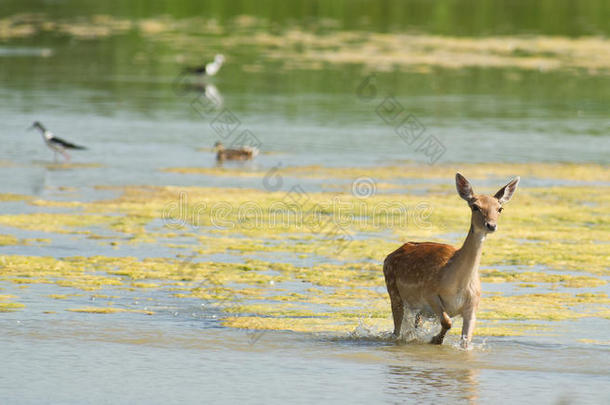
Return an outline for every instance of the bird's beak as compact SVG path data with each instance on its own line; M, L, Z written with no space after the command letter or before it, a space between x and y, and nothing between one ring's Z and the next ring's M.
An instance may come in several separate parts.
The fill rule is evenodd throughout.
M36 127L33 125L30 126L26 129L29 131L34 129Z

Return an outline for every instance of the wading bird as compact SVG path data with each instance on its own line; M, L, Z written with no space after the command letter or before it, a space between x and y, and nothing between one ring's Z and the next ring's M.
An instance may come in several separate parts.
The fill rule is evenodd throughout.
M53 133L47 130L40 122L36 121L29 129L38 129L42 135L43 139L48 147L55 152L54 153L55 161L57 161L57 153L59 153L63 156L66 161L70 161L70 155L66 151L66 149L81 150L87 149L85 147L74 144L57 137L53 135Z
M483 243L487 235L495 231L502 206L510 200L518 185L519 177L515 178L502 188L493 196L475 194L467 179L457 172L456 177L456 188L461 198L466 200L471 210L471 223L469 232L461 248L457 249L449 245L431 242L409 242L387 256L384 262L383 269L394 321L394 336L399 337L406 307L415 313L415 329L420 325L422 315L439 317L442 328L439 334L433 337L430 343L442 344L445 335L452 325L451 317L462 315L463 325L461 335L461 347L468 348L472 338L481 291L479 269Z
M254 147L245 146L235 149L225 149L221 142L217 142L213 145L216 152L216 159L219 163L225 160L250 160L258 155L258 149Z
M207 76L214 76L219 71L223 64L225 60L223 54L217 54L212 62L208 63L204 65L193 67L188 67L185 69L185 73L197 74Z

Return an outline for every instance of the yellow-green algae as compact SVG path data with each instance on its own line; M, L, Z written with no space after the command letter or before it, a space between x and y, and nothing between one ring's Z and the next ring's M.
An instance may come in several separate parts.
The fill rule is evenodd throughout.
M149 315L153 315L154 313L153 311L130 309L111 307L86 307L80 308L67 309L67 311L74 312L101 314L128 313L137 313Z
M26 306L20 303L4 302L0 302L0 312L12 312L20 309L24 307Z
M19 244L19 239L11 235L4 235L0 234L0 246L13 245L15 245Z
M8 295L4 294L6 295L0 295L0 313L5 312L12 312L20 309L26 307L23 304L14 302L6 302L14 298L17 298L13 295Z
M478 179L498 177L502 178L518 175L522 177L556 179L578 181L598 181L607 182L610 178L610 166L593 164L551 163L482 163L472 164L462 163L458 165L442 165L424 166L413 164L351 168L315 166L307 166L285 167L277 172L281 175L308 178L326 178L353 179L367 177L378 180L403 179L452 179L456 171L461 171L470 179ZM167 172L237 177L264 177L269 171L264 171L240 168L208 167L180 167L162 169Z
M192 292L197 293L200 284L211 285L220 285L232 283L250 284L254 286L265 285L285 280L286 276L261 274L260 271L274 268L275 264L255 261L239 265L230 263L208 262L191 263L186 266L181 261L164 258L140 260L130 257L106 257L102 256L86 257L73 257L61 259L34 256L2 255L0 259L2 266L0 278L18 284L53 283L60 286L76 288L87 291L110 287L147 288L163 287L159 283L143 282L137 280L164 280L165 285L181 284L178 281L186 281L197 286Z
M584 339L579 339L578 341L582 343L599 345L610 346L610 341L599 341L599 340L583 338Z
M60 163L48 163L43 165L50 170L68 170L75 169L96 168L100 168L105 167L101 164L97 163L88 163L66 162Z
M329 217L344 224L350 235L366 232L384 232L387 236L359 238L347 243L329 240L329 234L291 221L273 222L273 205L286 198L286 193L243 189L186 187L127 187L114 189L122 192L119 197L95 202L48 202L74 211L58 214L0 215L0 224L32 230L78 234L119 243L156 243L159 238L188 237L199 243L195 245L176 242L171 247L191 249L200 256L192 263L185 254L175 259L154 258L143 260L127 257L71 257L62 259L0 255L0 278L17 284L48 283L85 290L108 289L164 289L174 295L211 301L227 312L224 322L227 326L304 331L349 331L360 325L383 330L391 330L391 317L381 269L383 258L405 240L433 240L460 244L468 228L469 212L451 185L431 187L424 196L411 193L376 195L361 200L348 193L309 192L303 211L319 203L327 215L333 214L332 202L344 204L340 216ZM499 231L487 239L483 254L481 275L484 282L536 286L553 291L519 295L486 294L482 299L477 334L508 335L547 332L548 325L533 325L518 322L535 320L543 322L591 317L609 318L608 299L604 293L589 291L605 285L610 265L607 252L610 241L610 194L607 185L564 187L520 188L502 215ZM170 226L147 229L149 222L161 219L180 203L181 193L187 200L178 222ZM277 260L273 255L279 253L302 257L339 259L345 261L302 266ZM402 224L400 213L374 210L382 203L399 203L425 218L410 217ZM220 203L231 206L221 219L231 226L215 227L208 208ZM242 263L209 262L205 257L216 252L244 257ZM501 177L520 173L516 164L505 173L473 170L475 177ZM596 165L574 171L573 179L593 179ZM253 202L260 210L260 217L239 214L239 207ZM118 232L117 236L101 236L94 233L98 227ZM283 281L306 283L297 291L287 289ZM424 201L429 211L417 213L417 206ZM493 193L497 189L479 189L474 180L476 191ZM47 202L37 199L30 204L45 206ZM367 213L366 220L354 220L363 212ZM262 260L247 259L251 255L266 258Z
M591 276L578 276L566 274L552 274L540 272L517 272L505 270L481 270L481 278L483 282L492 283L515 282L527 283L518 285L524 287L536 287L538 284L527 284L528 283L552 283L563 287L578 288L588 287L592 288L607 284L607 281L602 279Z
M182 229L190 231L190 223L207 229L210 234L197 237L202 244L197 248L200 254L259 252L288 252L302 254L318 254L352 259L370 259L379 261L402 240L444 240L438 236L447 233L455 233L454 242L459 243L468 226L468 210L454 193L445 192L425 195L381 195L362 200L346 194L332 196L344 206L341 217L327 217L347 225L350 232L389 231L395 235L390 238L372 238L341 243L328 241L327 235L290 219L278 221L278 215L271 210L272 206L285 198L285 194L246 190L188 188L178 189L165 187L143 193L138 190L127 190L124 196L116 200L87 204L83 208L87 211L113 210L108 215L60 214L29 214L0 216L0 223L26 229L78 233L90 233L83 227L87 225L106 226L111 230L122 231L131 242L154 242L156 237L169 237L161 232L146 232L145 227L148 222L161 218L166 207L176 202L180 191L187 192L193 204L186 207ZM606 274L609 266L607 252L609 221L606 209L608 205L608 187L569 187L519 190L519 195L506 209L500 222L501 232L489 237L484 250L484 265L540 265L548 267ZM219 202L227 202L231 208L221 220L228 228L214 228L210 210L198 210L199 204L205 204L209 207ZM309 204L303 207L304 212L314 204L332 205L331 197L325 193L309 193ZM244 218L239 208L254 202L257 206L258 214ZM397 204L406 207L405 214L384 210L383 204ZM418 204L426 203L428 216L418 220ZM352 221L361 211L370 213L369 218ZM336 253L338 244L342 251Z
M31 214L0 215L0 225L16 227L21 229L60 233L89 233L89 231L82 229L88 226L108 224L113 218L97 215L93 215L73 213L72 214L54 213L34 213Z
M608 318L610 314L610 301L604 293L594 294L545 293L507 296L499 295L483 296L478 317L482 320L496 321L501 320L537 320L552 321L573 319L585 317L597 317ZM391 320L391 315L385 294L375 291L367 291L363 294L339 290L330 294L317 294L313 296L306 296L297 297L289 304L282 303L242 305L233 306L227 311L231 313L254 314L265 318L272 317L312 317L339 320L345 322L350 319L357 320L363 318L385 320ZM310 307L312 303L325 305L326 310L313 312Z
M610 319L610 301L606 294L580 295L575 295L564 293L548 293L544 294L530 294L507 296L494 296L483 298L478 316L480 319L503 320L546 320L550 321L574 319L593 316ZM582 307L575 311L574 307Z
M0 255L0 262L1 267L0 278L18 284L35 284L40 283L55 284L59 286L77 288L88 291L92 291L104 287L122 285L120 278L97 274L96 264L86 260L65 259L61 260L48 257L9 255Z
M587 68L592 70L608 68L608 58L595 56L597 52L603 52L607 48L606 39L599 37L580 38L575 41L567 38L542 36L532 37L487 37L483 38L424 35L414 35L390 33L368 33L344 31L334 31L321 36L295 27L276 35L264 32L250 33L242 37L233 35L222 42L227 46L246 43L267 48L266 56L283 60L288 67L307 68L313 69L322 67L323 63L342 64L349 63L364 64L379 70L390 70L396 66L409 67L437 66L445 68L461 68L469 66L496 67L512 66L524 69L536 69L545 70L576 67ZM580 57L584 59L577 63L571 59ZM426 73L425 69L418 70Z
M29 200L32 198L31 197L23 195L10 193L0 193L0 202L4 202L23 201Z
M45 282L87 290L100 287L111 288L127 285L131 288L162 288L172 285L185 291L175 296L191 297L215 301L230 314L253 314L249 317L229 317L224 321L231 326L246 327L253 317L258 319L258 328L266 329L270 328L317 331L342 331L352 329L359 324L379 328L387 326L391 319L387 297L383 288L380 266L376 264L362 264L360 272L356 264L299 267L289 264L255 261L239 265L227 263L193 263L186 268L177 260L96 257L90 258L75 257L62 260L44 258L44 269L30 264L37 258L25 258L21 256L1 256L4 264L2 277L14 282ZM602 293L547 293L506 296L495 294L483 297L479 318L483 320L562 320L593 316L608 318L610 314L608 297ZM299 293L289 293L272 285L285 280L299 280L326 288L308 288ZM517 333L518 327L511 332L489 323L485 330L492 334ZM111 308L77 309L80 311L110 313L124 310ZM156 279L165 280L163 284L132 281L125 284L123 276L131 280ZM96 275L83 273L83 268L95 269ZM268 270L279 272L275 276L259 273ZM259 303L248 303L244 300L255 300ZM235 287L235 283L249 287ZM311 305L323 305L316 309ZM35 274L39 277L31 278Z
M58 300L63 300L68 299L72 297L78 297L83 295L81 294L51 294L47 297Z
M425 195L377 195L362 201L348 194L332 195L343 206L342 217L333 217L334 221L346 224L351 232L387 231L394 234L391 238L371 238L346 242L329 242L326 235L290 219L281 222L270 208L285 198L285 194L241 189L177 188L163 187L159 188L127 188L122 196L116 199L81 205L81 210L71 214L28 214L0 216L0 223L31 230L79 233L88 233L87 226L104 226L127 235L113 242L125 241L154 242L157 237L171 237L181 233L147 232L144 227L151 221L162 217L167 206L178 201L180 191L186 192L191 202L187 205L182 228L193 234L190 224L208 228L209 234L197 236L200 244L196 249L200 254L222 253L241 254L245 253L282 252L336 256L352 260L370 259L378 263L402 240L419 240L426 239L443 241L442 234L455 233L453 242L458 244L468 225L468 210L453 192L438 192ZM485 265L540 265L552 268L607 274L608 266L607 246L610 227L606 209L609 205L607 187L560 187L536 189L520 189L518 197L507 207L500 222L501 232L489 237L483 253ZM219 202L229 202L231 208L221 220L230 226L224 229L214 228L210 210L199 209L204 203L208 208ZM331 196L326 193L310 193L308 205L303 206L303 212L314 204L326 204L332 214ZM405 216L398 212L375 209L384 204L398 203L413 211ZM240 216L240 207L254 202L260 210L256 217ZM419 214L417 208L422 201L428 204L429 215L423 220L412 217ZM365 220L349 221L362 212L370 214ZM336 253L337 245L341 245L341 252Z
M484 251L485 263L489 265L503 264L540 265L601 273L609 266L604 260L608 239L609 221L604 209L608 206L606 187L559 188L520 190L519 198L508 206L501 220L502 236L491 235ZM279 193L266 193L253 190L242 191L238 196L234 190L186 188L195 207L187 207L183 228L188 229L189 222L209 227L211 235L197 237L202 244L199 253L281 252L310 253L332 255L336 247L326 237L295 221L276 221L270 207L286 195ZM375 196L363 201L348 194L340 196L343 217L332 219L344 222L352 229L359 232L386 230L395 233L394 240L386 238L372 238L345 243L339 257L380 260L401 240L441 239L437 235L451 232L464 233L468 225L468 211L456 196L438 193L424 196L430 215L419 222L394 212L382 211L376 212L374 208L384 203L398 203L406 207L417 207L424 197L411 195ZM87 205L84 209L98 212L104 208L115 210L113 215L53 214L0 215L0 223L31 230L82 233L87 225L107 226L111 229L124 231L131 240L154 241L154 236L168 236L146 232L144 228L147 223L162 216L163 210L177 195L167 188L161 188L156 195L162 195L161 201L147 198L152 192L142 196L148 202L129 200L102 202ZM232 201L231 209L222 220L231 226L226 229L213 228L210 211L197 210L197 204L211 204L224 201ZM239 206L255 201L260 210L258 217L240 218ZM310 193L311 203L331 204L326 193ZM348 221L362 210L371 214L367 220ZM573 209L574 205L581 204L586 200L588 205ZM286 237L286 233L298 233L291 238ZM555 203L559 197L564 204ZM115 211L119 211L125 215L117 216Z
M203 47L229 50L235 47L255 46L264 57L281 61L284 69L304 68L319 69L326 64L362 64L376 70L393 70L396 66L428 74L431 66L452 69L468 67L514 67L522 69L542 71L562 69L567 70L580 69L592 74L609 72L608 39L600 36L571 38L559 36L525 36L459 37L424 34L382 33L338 30L335 23L320 23L323 33L295 26L270 33L266 21L252 17L240 16L222 24L213 18L196 17L177 19L167 16L133 20L101 14L84 17L49 19L45 13L23 13L0 18L0 40L29 37L49 33L65 35L78 40L88 40L136 32L151 42L159 42L177 52L192 55L191 49ZM245 71L260 71L260 64L255 63L244 66ZM138 62L147 57L142 52L133 59ZM187 57L180 54L173 60L184 61ZM45 52L40 56L49 56L52 52ZM231 35L220 35L230 30Z
M91 203L80 203L75 213L0 215L0 224L31 230L64 233L85 233L91 237L109 239L109 243L154 243L159 237L194 236L200 243L196 249L199 254L223 253L238 254L273 252L322 255L357 261L367 259L379 262L403 240L424 240L446 241L443 234L453 234L451 242L459 244L467 230L469 216L467 208L452 189L441 189L421 195L411 193L376 195L366 199L359 199L348 193L308 193L307 201L292 214L287 210L281 211L287 198L285 192L270 193L256 190L188 187L127 187L119 198ZM573 187L521 188L516 197L506 208L500 222L500 232L489 237L483 252L485 265L538 265L555 269L565 269L607 275L609 263L607 252L610 230L610 220L607 214L610 199L609 186ZM168 216L174 222L170 229L145 229L148 223ZM318 207L321 219L330 221L326 230L306 217L312 207ZM355 232L388 232L389 237L350 240ZM89 228L96 226L124 234L114 240L109 236L97 236ZM171 207L180 203L181 192L188 197L179 218L172 217ZM329 241L335 223L342 226L344 241ZM219 215L213 211L220 203L227 208ZM477 192L493 192L497 190L476 188ZM205 229L206 233L197 235L197 229ZM69 201L65 207L75 207ZM299 214L306 219L300 222Z
M21 239L17 238L12 235L4 235L0 234L0 246L17 245L31 245L32 243L43 244L47 244L51 242L51 240L47 238L29 238Z
M351 333L361 327L375 332L384 332L391 331L392 325L390 320L374 318L358 318L300 317L283 317L279 318L267 317L243 316L238 317L230 316L223 319L223 325L237 328L261 330L287 330L304 333L328 333L332 332L341 333ZM552 329L547 325L516 323L499 323L482 321L477 327L476 334L483 336L516 336L542 334L547 334ZM460 335L461 321L458 319L453 328L449 331L449 335Z
M546 36L524 37L507 36L478 38L474 37L459 37L389 33L366 33L355 31L328 30L322 35L295 26L274 34L266 31L238 30L232 25L231 37L218 37L218 44L224 49L246 45L261 47L265 56L282 61L284 68L320 69L326 64L364 64L376 70L390 70L396 67L415 69L420 72L430 72L426 67L460 68L472 66L491 67L517 67L523 69L547 70L577 68L588 69L590 73L605 72L610 64L607 56L599 57L608 48L607 39L600 37L567 38ZM152 32L150 38L168 43L178 49L187 49L201 44L203 39L194 33L205 32L216 33L224 29L201 19L176 20L172 26L165 22L165 28ZM246 66L245 70L256 71L260 69L257 64ZM194 29L195 25L206 28Z

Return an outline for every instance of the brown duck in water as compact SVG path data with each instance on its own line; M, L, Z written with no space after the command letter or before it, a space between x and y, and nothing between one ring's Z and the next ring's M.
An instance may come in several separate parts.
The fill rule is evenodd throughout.
M250 160L254 158L258 153L258 149L253 147L244 146L237 149L227 149L223 146L221 142L216 142L214 146L216 153L216 160L220 162L227 160Z

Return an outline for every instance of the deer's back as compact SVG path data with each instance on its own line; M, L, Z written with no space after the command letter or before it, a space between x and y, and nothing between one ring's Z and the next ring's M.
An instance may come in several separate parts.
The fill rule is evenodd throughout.
M457 250L451 245L429 242L408 242L387 256L384 262L384 274L386 278L394 278L401 283L410 284L419 284L429 281L437 276L439 272L447 263Z

